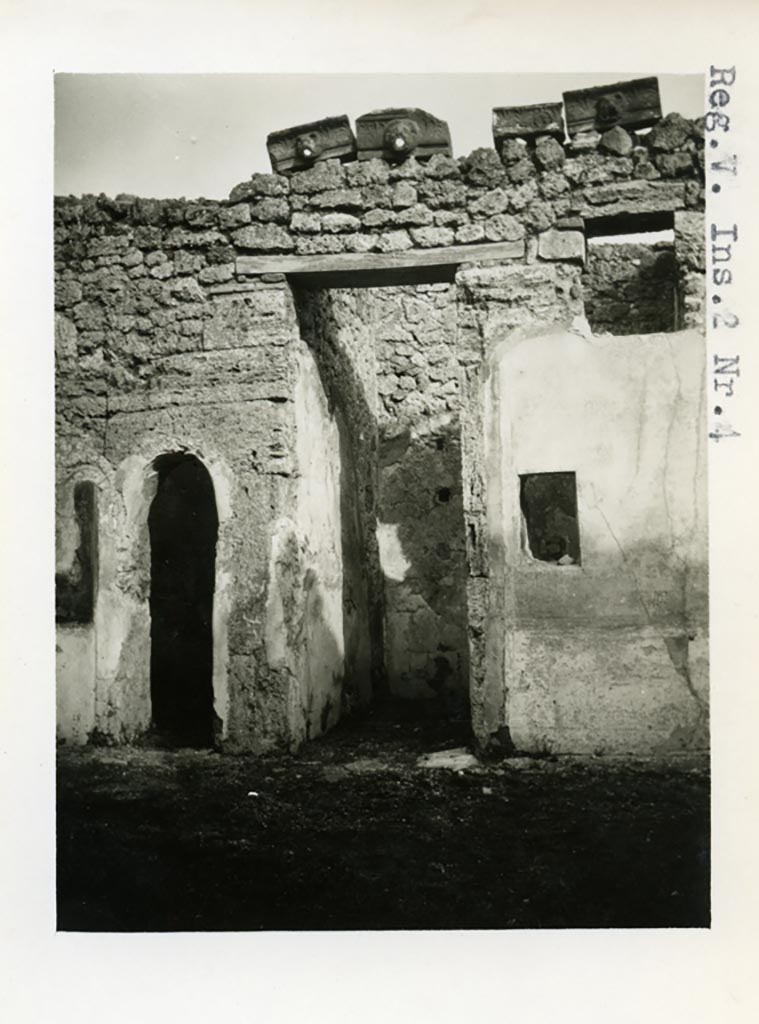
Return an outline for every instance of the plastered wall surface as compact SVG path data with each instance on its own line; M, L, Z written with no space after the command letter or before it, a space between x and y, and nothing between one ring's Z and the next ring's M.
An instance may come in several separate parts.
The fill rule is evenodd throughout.
M296 744L305 732L303 704L293 690L291 673L277 661L267 661L267 642L277 627L266 621L269 573L279 536L277 521L307 500L298 486L296 384L302 377L297 349L297 323L290 290L280 282L232 300L213 296L203 307L213 347L189 359L186 353L157 354L147 344L142 377L121 379L109 391L109 377L92 373L104 394L99 402L89 402L90 373L78 366L61 384L79 392L60 401L59 460L63 472L81 461L85 451L97 452L101 499L101 564L95 618L95 679L87 672L93 660L70 656L59 679L62 708L70 707L72 686L94 694L94 710L88 732L108 740L135 740L150 724L149 671L150 631L149 611L150 559L147 517L155 487L152 461L163 452L188 451L200 458L212 477L219 516L214 605L214 702L226 748L264 749L279 744ZM64 711L58 723L62 737L78 741L84 733ZM118 302L130 306L145 300L140 288L126 284ZM136 365L127 352L113 345L114 370ZM68 340L79 335L74 324L64 319L63 334ZM59 627L64 648L70 628ZM65 503L60 502L59 517L65 518Z
M706 456L704 443L693 443L705 413L704 345L700 332L624 337L594 337L579 324L576 331L525 329L513 333L495 347L488 361L485 431L493 477L487 517L493 596L489 629L504 638L490 647L485 686L487 707L480 726L492 731L506 724L517 749L606 753L657 752L704 748L708 737L706 637L707 617ZM519 502L519 475L572 470L576 475L582 564L564 566L537 561L528 550Z
M299 543L301 563L298 570L297 590L282 584L279 589L285 603L298 595L303 604L303 609L284 617L285 629L295 623L303 624L300 635L286 637L286 649L296 654L294 690L300 702L300 717L293 730L296 740L315 737L336 723L341 715L345 652L343 625L343 564L340 486L340 441L337 422L330 414L314 357L306 345L299 342L299 370L295 396L296 417L298 426L296 448L299 467L296 534Z
M339 442L339 491L341 535L340 549L343 587L343 609L344 669L342 702L347 711L367 705L383 685L383 605L376 529L377 382L370 293L360 288L298 291L296 298L301 333L313 355L330 414L335 420Z

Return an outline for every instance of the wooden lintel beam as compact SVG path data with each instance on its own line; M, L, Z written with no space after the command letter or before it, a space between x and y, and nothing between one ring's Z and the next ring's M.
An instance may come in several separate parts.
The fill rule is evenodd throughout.
M453 246L430 249L418 249L395 253L372 253L358 254L348 253L317 255L263 255L238 257L235 266L237 275L244 276L276 273L290 275L352 273L393 271L400 272L462 263L524 258L525 244L523 240L515 241Z
M297 287L309 289L340 288L368 288L439 283L453 283L458 268L457 264L444 264L432 266L409 267L375 270L310 272L306 274L289 274L287 278L289 282Z

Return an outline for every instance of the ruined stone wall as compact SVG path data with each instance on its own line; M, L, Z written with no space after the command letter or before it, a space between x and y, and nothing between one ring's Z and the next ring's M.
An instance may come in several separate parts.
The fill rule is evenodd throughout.
M220 736L230 748L259 750L300 741L334 724L341 711L366 703L383 689L402 696L437 696L450 706L471 698L480 736L490 736L487 660L506 656L491 628L502 588L489 586L491 572L503 572L488 543L489 467L484 414L488 355L507 333L525 324L569 324L599 297L603 278L586 259L585 233L610 225L629 231L653 218L674 218L679 325L699 325L703 318L703 126L674 114L647 132L582 133L564 144L549 136L514 141L455 160L445 155L403 162L326 160L288 176L255 174L222 202L93 197L58 199L55 205L58 517L60 586L76 587L77 543L71 513L75 485L92 480L97 488L98 554L92 622L59 622L59 706L62 737L132 740L149 727L150 555L146 521L156 482L152 462L164 452L191 451L205 464L213 482L219 518L214 605L214 696ZM446 274L436 268L425 283L320 283L303 264L269 268L286 257L432 255L460 246ZM613 319L639 328L644 305L638 291ZM567 374L560 362L549 373Z
M300 254L387 253L464 244L515 242L515 257L524 239L539 236L553 226L581 228L584 221L703 208L703 123L671 114L649 132L584 133L564 145L546 135L529 144L513 139L503 145L500 155L484 147L458 160L439 154L422 163L412 157L396 166L377 158L345 164L331 159L277 180L281 190L256 203L263 175L257 175L233 189L225 217L240 224L229 237L239 251Z
M86 199L57 202L57 460L59 479L58 520L67 520L67 494L79 479L93 479L99 488L101 551L94 622L88 626L58 625L60 707L88 709L62 715L61 735L78 740L92 734L115 740L134 739L149 727L150 565L147 514L155 488L154 459L166 451L194 452L211 473L219 514L214 611L214 695L221 736L229 748L263 749L278 743L296 743L301 736L321 729L299 691L301 681L277 655L280 631L307 644L308 628L301 620L315 615L312 601L293 605L287 623L276 617L272 595L299 585L319 571L280 540L298 531L298 517L304 505L297 438L307 427L297 419L296 388L303 375L298 326L290 290L282 277L264 277L231 294L213 289L233 276L233 251L220 227L228 222L221 204ZM84 634L94 636L94 649L81 650ZM324 666L331 687L335 665Z
M437 698L446 712L468 709L468 673L466 577L459 409L460 395L455 286L443 283L374 290L379 404L379 495L378 526L384 576L385 612L385 662L390 692L401 697Z

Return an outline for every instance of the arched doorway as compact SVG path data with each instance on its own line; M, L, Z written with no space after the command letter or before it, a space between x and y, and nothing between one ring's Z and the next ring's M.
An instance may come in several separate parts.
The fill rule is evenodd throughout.
M154 466L159 479L148 517L151 548L151 695L153 727L162 739L173 744L203 747L213 744L213 639L212 622L218 518L212 481L205 467L195 456L184 453L170 453L155 459Z

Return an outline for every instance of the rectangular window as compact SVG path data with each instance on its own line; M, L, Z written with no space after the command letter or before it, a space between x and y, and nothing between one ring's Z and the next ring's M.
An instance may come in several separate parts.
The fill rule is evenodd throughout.
M580 543L577 511L576 478L574 472L552 472L520 475L520 502L524 532L524 541L531 555L536 559L562 566L580 564Z
M654 214L621 215L586 220L587 260L583 276L585 313L594 334L631 335L674 331L676 326L677 269L674 248L674 215L670 212Z

